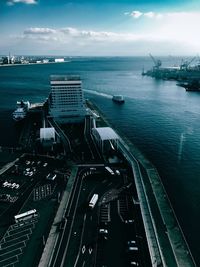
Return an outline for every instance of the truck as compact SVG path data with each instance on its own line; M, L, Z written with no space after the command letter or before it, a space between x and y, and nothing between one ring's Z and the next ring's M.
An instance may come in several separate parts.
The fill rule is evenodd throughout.
M95 206L98 200L98 194L94 194L91 199L89 203L89 208L92 208L92 210Z
M112 169L110 167L106 166L105 169L112 175L114 175L114 173Z

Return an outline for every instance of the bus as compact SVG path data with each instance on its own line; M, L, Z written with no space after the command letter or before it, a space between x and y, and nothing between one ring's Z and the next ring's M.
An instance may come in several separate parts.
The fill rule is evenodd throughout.
M94 194L91 199L89 203L89 208L92 208L92 210L95 206L98 200L98 194Z
M28 219L33 218L37 216L37 212L36 209L32 209L34 210L30 210L20 214L15 215L14 218L16 223L18 223L24 221Z
M114 175L114 174L113 170L109 167L108 166L104 168L112 175Z

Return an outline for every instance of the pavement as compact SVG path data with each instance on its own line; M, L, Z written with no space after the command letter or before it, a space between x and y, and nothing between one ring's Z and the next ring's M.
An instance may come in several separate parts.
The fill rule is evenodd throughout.
M69 179L61 201L53 223L48 237L39 263L38 267L43 267L50 266L51 261L52 259L53 253L55 249L57 240L58 240L59 235L58 226L62 219L69 201L71 191L73 187L74 181L77 174L78 168L76 167L75 166L72 170L71 174Z
M0 170L0 175L1 175L13 166L15 165L15 164L19 159L18 158L14 160L15 161L10 162L3 166Z

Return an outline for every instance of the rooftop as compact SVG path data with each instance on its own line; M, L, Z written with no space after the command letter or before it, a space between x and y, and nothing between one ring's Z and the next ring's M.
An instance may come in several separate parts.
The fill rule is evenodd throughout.
M74 81L81 80L80 77L81 76L75 75L51 75L50 77L51 81Z
M108 140L119 139L119 137L113 129L109 127L101 127L97 128L93 128L93 131L96 131L99 135L102 141L103 140Z

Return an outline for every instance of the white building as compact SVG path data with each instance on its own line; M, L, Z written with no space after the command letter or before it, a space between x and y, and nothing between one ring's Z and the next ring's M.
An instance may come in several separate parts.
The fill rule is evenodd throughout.
M50 128L40 128L40 139L42 143L42 141L46 141L50 140L54 142L55 140L55 129L52 127L48 127Z
M55 75L51 75L51 91L49 99L49 115L53 117L57 122L64 123L74 123L83 121L86 113L86 109L84 103L84 98L81 86L82 86L82 82L79 76Z
M112 149L114 144L115 147L117 147L117 142L118 144L119 137L115 131L112 128L108 127L100 127L98 128L93 128L92 130L92 134L94 137L102 153L104 153L110 149L110 148Z
M64 62L64 58L55 58L55 63L60 63Z

